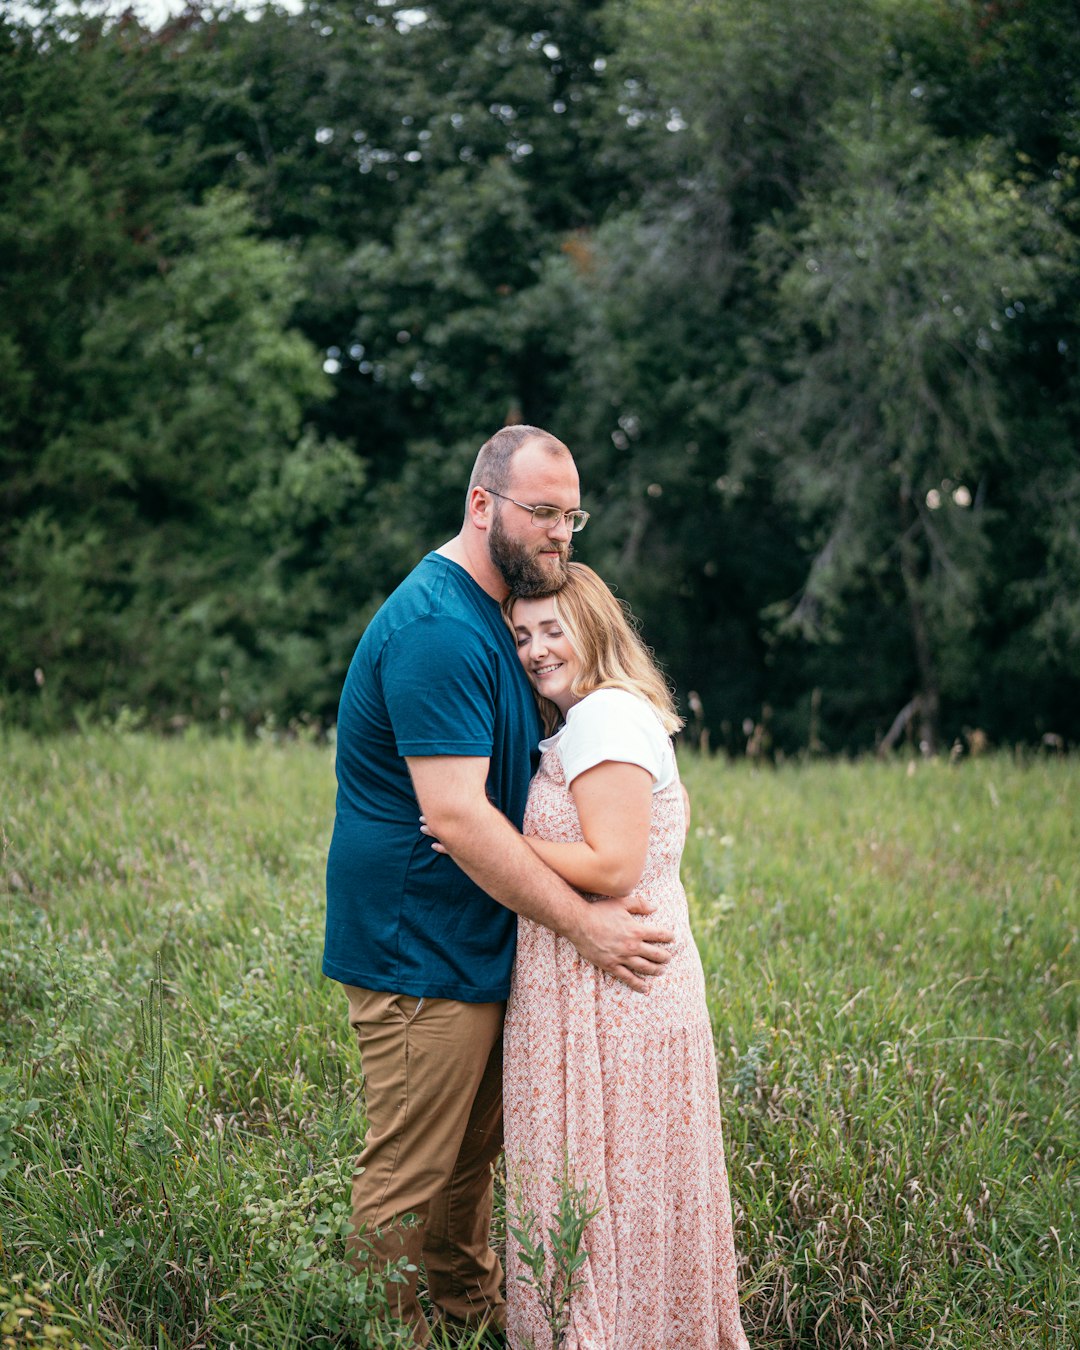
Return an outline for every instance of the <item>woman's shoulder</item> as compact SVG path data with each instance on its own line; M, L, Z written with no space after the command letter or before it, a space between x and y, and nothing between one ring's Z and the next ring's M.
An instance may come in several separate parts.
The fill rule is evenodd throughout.
M621 722L637 723L643 726L651 726L655 724L662 734L666 736L658 712L646 698L639 694L620 687L603 687L587 694L569 710L566 721L567 727L600 718Z
M624 688L602 688L591 692L569 710L559 748L565 752L570 746L602 744L610 745L631 744L650 744L658 754L671 743L658 712L646 698Z
M580 773L606 760L638 764L648 770L654 779L655 790L670 781L674 771L674 759L671 744L658 713L648 700L631 691L620 688L602 688L588 694L570 709L556 745L568 784Z

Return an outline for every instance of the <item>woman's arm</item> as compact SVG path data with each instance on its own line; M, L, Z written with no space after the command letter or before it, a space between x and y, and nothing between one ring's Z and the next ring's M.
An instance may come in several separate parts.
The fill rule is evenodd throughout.
M637 765L607 760L576 776L569 787L576 806L584 842L556 843L526 835L526 842L549 867L576 889L594 894L618 896L630 894L640 882L647 854L652 803L653 778L648 770Z

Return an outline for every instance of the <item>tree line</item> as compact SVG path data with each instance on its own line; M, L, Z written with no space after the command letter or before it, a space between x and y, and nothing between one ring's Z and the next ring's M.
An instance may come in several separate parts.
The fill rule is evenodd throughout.
M510 419L546 425L574 449L592 519L576 550L629 599L677 688L694 737L716 748L855 751L907 739L926 745L1080 740L1080 196L1080 5L1070 0L521 0L307 1L298 12L193 8L159 28L54 4L0 22L0 721L52 728L129 711L156 724L332 722L344 671L365 621L417 558L457 528L468 467L482 438Z

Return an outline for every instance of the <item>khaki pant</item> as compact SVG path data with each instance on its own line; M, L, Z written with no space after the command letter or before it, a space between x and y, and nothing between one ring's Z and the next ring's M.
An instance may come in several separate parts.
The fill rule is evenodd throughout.
M348 1241L351 1262L359 1269L371 1262L383 1268L405 1255L412 1266L425 1265L429 1295L441 1316L475 1325L485 1320L501 1327L505 1322L501 1264L488 1243L492 1208L492 1166L502 1147L502 1043L503 1003L474 1004L376 992L345 985L362 1060L368 1130L352 1187L354 1236ZM417 1298L417 1274L406 1284L388 1284L392 1312L413 1326L416 1344L424 1345L431 1331ZM403 1216L415 1216L415 1222L402 1224Z

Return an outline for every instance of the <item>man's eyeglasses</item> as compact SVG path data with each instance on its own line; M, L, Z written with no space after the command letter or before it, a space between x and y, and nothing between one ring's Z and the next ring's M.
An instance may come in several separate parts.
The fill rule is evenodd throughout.
M590 518L590 513L580 509L564 511L556 506L546 505L528 505L490 489L484 488L489 494L508 501L530 512L533 525L545 529L550 529L558 525L564 519L572 532L576 533L582 530Z

